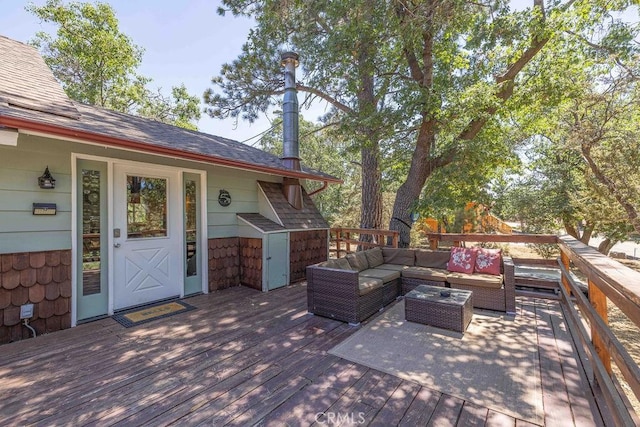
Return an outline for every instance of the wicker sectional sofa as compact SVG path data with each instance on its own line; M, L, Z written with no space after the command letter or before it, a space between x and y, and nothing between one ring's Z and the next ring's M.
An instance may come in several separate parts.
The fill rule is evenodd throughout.
M400 296L423 284L469 290L473 292L474 307L515 313L515 291L514 266L510 257L502 256L500 275L454 273L447 270L450 252L420 249L375 248L347 255L345 258L333 259L306 267L308 311L314 314L356 324L366 319Z

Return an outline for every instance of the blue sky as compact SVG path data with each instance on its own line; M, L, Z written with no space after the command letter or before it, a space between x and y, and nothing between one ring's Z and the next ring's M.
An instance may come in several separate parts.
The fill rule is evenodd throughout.
M145 50L139 73L153 79L151 87L162 87L164 93L168 95L171 87L184 83L190 93L202 99L202 94L210 85L211 78L219 73L222 64L233 61L238 55L252 25L250 20L230 16L220 17L216 12L219 2L210 0L167 1L163 0L106 0L114 8L122 32L126 34L139 46ZM55 27L41 24L38 18L25 11L25 7L31 1L23 0L0 0L0 34L19 41L28 42L38 30L55 34ZM204 114L198 125L200 131L242 141L259 134L270 127L269 121L264 119L252 124L240 121L236 127L231 120L212 119ZM35 5L43 5L46 0L34 0Z
M170 88L184 83L190 93L202 99L202 94L210 85L211 78L219 73L222 64L233 61L241 52L241 48L253 23L246 18L236 18L228 14L224 18L215 13L220 1L216 0L101 0L113 6L120 25L120 30L131 38L135 44L145 49L140 73L153 79L151 88L162 87L164 94L169 94ZM25 6L32 2L28 0L0 0L0 34L26 43L40 30L55 34L55 27L41 24L37 18L25 11ZM271 126L266 117L253 124L241 121L226 120L212 119L204 114L198 125L201 131L240 141L256 142L255 136L259 135ZM325 112L323 106L317 105L309 111L303 111L305 119L313 121ZM530 6L534 0L512 0L512 6L517 9ZM637 10L628 19L638 21ZM33 0L36 5L43 5L46 0Z

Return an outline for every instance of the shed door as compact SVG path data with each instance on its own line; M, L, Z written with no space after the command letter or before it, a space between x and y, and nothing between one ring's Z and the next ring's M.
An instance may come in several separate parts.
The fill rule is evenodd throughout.
M286 286L289 280L289 262L288 239L288 233L276 233L267 235L267 249L266 254L267 276L267 284L268 290Z
M182 192L179 173L169 169L151 168L115 164L114 170L114 309L116 310L167 298L182 296L184 290L183 257L183 243Z

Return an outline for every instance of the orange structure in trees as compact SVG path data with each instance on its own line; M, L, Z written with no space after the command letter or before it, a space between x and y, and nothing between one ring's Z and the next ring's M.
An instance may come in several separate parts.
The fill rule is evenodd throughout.
M463 218L462 233L488 233L493 232L503 234L512 234L512 227L507 224L499 218L490 213L490 207L476 202L469 202L464 206ZM447 233L446 224L434 218L429 217L419 221L423 229L427 232L442 233Z

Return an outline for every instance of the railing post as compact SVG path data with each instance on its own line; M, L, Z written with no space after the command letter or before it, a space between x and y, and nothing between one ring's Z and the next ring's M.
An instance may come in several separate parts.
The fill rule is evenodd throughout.
M342 232L341 228L337 228L336 231L336 248L337 246L336 254L336 258L341 258L341 254L342 248L341 250L342 236Z
M399 233L396 231L394 231L393 238L393 243L392 241L393 248L398 248L399 240Z
M351 233L352 232L348 231L345 233L346 243L346 252L347 254L351 253Z
M430 238L429 241L429 245L431 250L436 250L438 249L439 241L437 238Z
M570 269L570 260L569 258L564 251L560 250L560 255L561 261L567 271L571 270ZM561 280L564 287L568 294L569 295L571 295L571 288L567 279L564 275L565 274L561 274Z
M588 291L589 301L605 324L608 325L607 297L589 278L588 283ZM591 325L591 336L592 342L599 357L610 376L612 374L611 365L611 356L603 341L597 332L595 325Z

